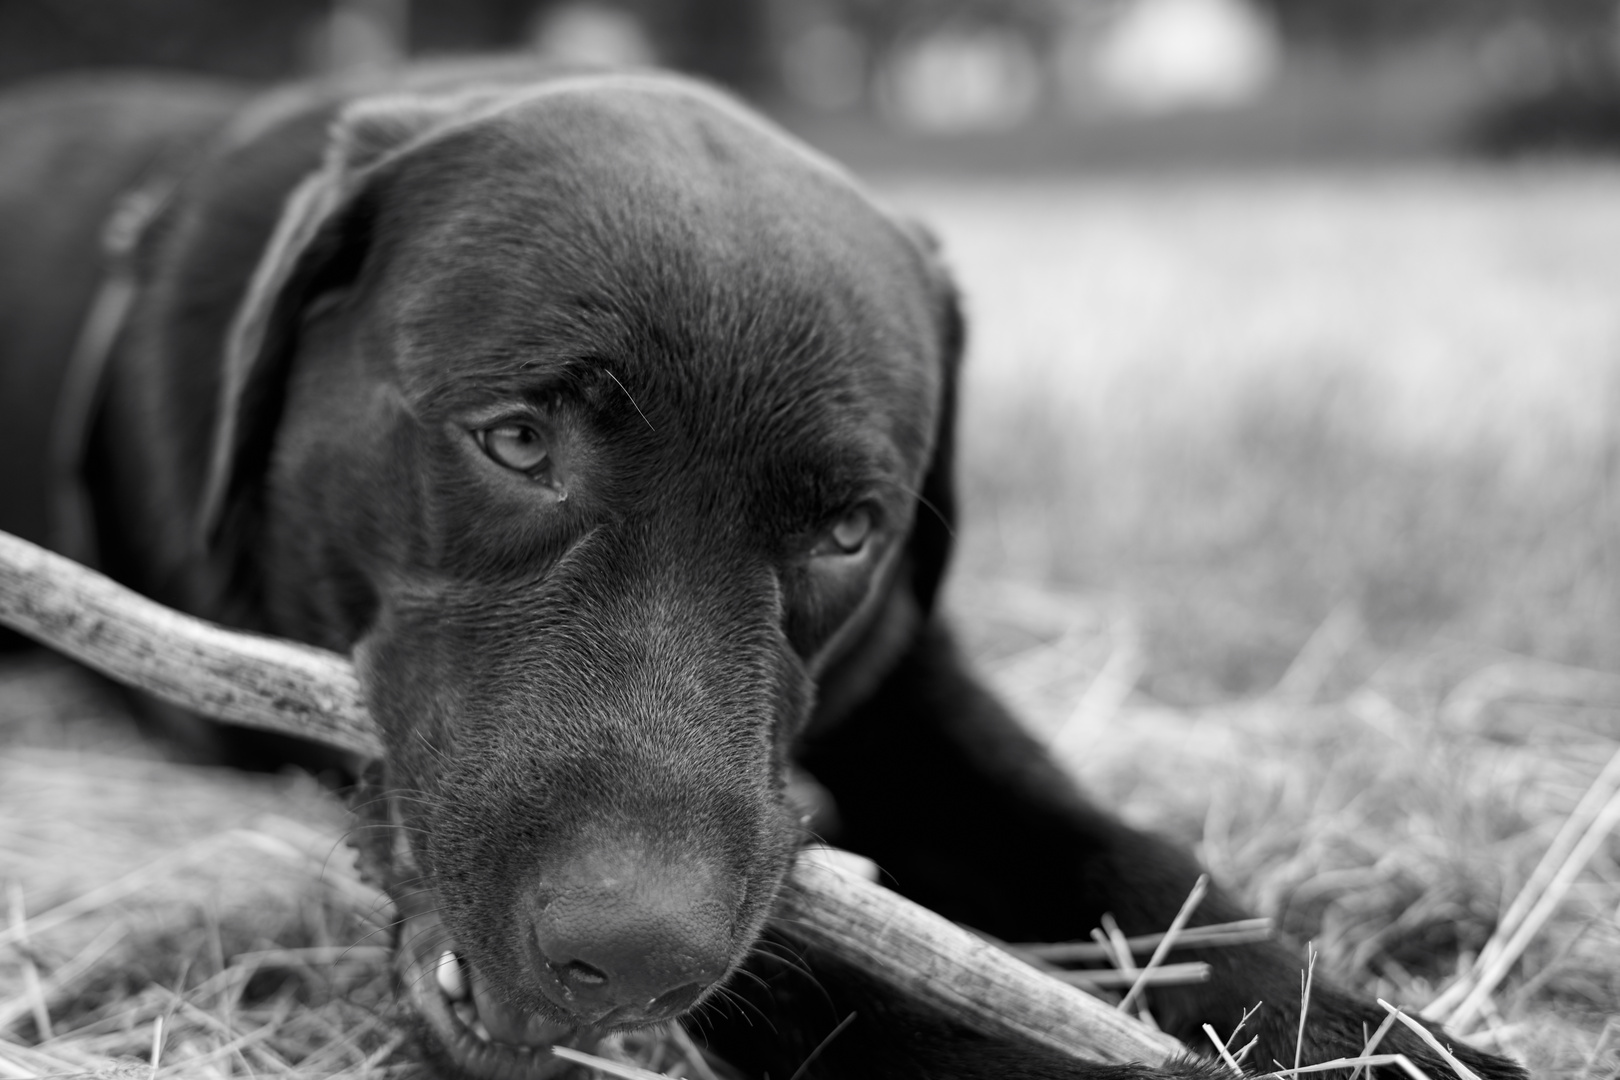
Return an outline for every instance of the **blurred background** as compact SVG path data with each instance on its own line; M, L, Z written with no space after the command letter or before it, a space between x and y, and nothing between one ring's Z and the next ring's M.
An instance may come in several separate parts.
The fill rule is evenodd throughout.
M1611 670L1620 656L1613 487L1620 348L1620 194L1610 156L1620 148L1620 6L1612 0L240 0L5 0L0 5L0 82L115 66L161 66L256 80L397 64L408 58L504 48L568 59L681 67L731 86L864 176L888 202L934 227L961 282L972 328L959 605L980 605L976 646L992 658L1028 643L995 612L1022 582L1056 623L1125 663L1135 689L1176 705L1206 704L1273 688L1311 640L1333 651L1319 694L1356 685L1395 651L1475 646Z
M1517 153L1549 146L1603 148L1620 142L1620 36L1612 0L648 0L104 0L8 0L0 6L0 80L88 66L160 65L256 79L397 62L401 57L514 48L621 64L656 63L702 73L752 96L841 151L890 163L994 170L1167 161L1357 159L1456 151Z

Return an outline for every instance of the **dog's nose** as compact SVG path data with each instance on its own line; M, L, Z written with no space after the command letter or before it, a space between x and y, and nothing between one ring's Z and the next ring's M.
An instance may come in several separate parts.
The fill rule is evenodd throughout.
M713 874L690 868L649 867L639 860L597 856L575 859L547 874L533 927L544 969L541 979L550 983L559 1001L587 1023L622 1024L651 1023L669 1019L688 1008L729 969L733 942L731 906Z

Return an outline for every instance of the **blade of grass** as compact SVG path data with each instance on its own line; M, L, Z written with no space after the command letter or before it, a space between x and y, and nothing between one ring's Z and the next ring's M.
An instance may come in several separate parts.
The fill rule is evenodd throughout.
M1284 1077L1339 1070L1352 1067L1375 1067L1393 1065L1402 1069L1414 1080L1431 1080L1431 1078L1413 1063L1406 1055L1398 1053L1368 1057L1341 1058L1292 1069L1282 1068L1262 1076L1259 1080L1280 1080Z
M1226 1042L1222 1041L1211 1024L1205 1023L1202 1028L1206 1035L1216 1048L1218 1054L1236 1076L1242 1077L1246 1075L1241 1065L1231 1054Z
M1480 972L1468 994L1449 1016L1447 1025L1462 1033L1467 1033L1484 1004L1574 884L1576 878L1620 822L1620 785L1616 786L1606 801L1589 822L1576 843L1548 882L1546 887L1506 943ZM1620 762L1620 751L1615 759Z
M1296 1077L1299 1072L1305 1031L1310 1007L1315 964L1317 956L1314 941L1307 944L1307 964L1302 976L1302 995L1301 1010L1296 1038L1296 1051L1293 1072Z
M1179 932L1208 892L1209 880L1208 874L1201 874L1194 884L1183 904L1137 979L1118 1006L1120 1010L1128 1010L1140 996L1145 987L1144 977L1160 965L1172 946ZM1129 949L1128 942L1125 947L1128 955Z
M152 1045L150 1057L150 1067L149 1080L155 1080L159 1069L164 1045L164 1017L160 1015L155 1020L153 1026Z
M1254 943L1271 939L1274 935L1272 920L1268 918L1254 918L1225 923L1186 927L1178 935L1176 944L1178 948L1211 947ZM1053 943L1016 943L1007 947L1020 954L1051 962L1109 961L1114 951L1093 942L1072 941ZM1151 953L1165 937L1163 933L1127 937L1126 944L1133 953Z
M692 1080L719 1080L718 1076L710 1066L703 1049L699 1048L678 1019L670 1025L670 1035L696 1075Z
M1385 1018L1364 1045L1361 1056L1366 1057L1371 1056L1396 1021L1395 1013L1386 1013ZM1359 1066L1351 1075L1350 1080L1358 1080L1361 1070Z
M1416 1034L1433 1050L1464 1080L1480 1080L1480 1077L1462 1062L1423 1025L1382 999L1378 999L1378 1004Z
M125 934L124 925L115 922L105 928L74 957L54 970L44 981L41 991L47 1001L68 989L78 980L94 968L96 964L122 940ZM0 1002L0 1031L5 1030L34 1006L26 993L6 1002Z
M552 1046L550 1052L555 1056L623 1080L670 1080L667 1076L636 1066L617 1062L585 1052L562 1046Z
M49 1041L52 1037L52 1030L50 1013L34 957L25 948L21 948L24 989L22 996L33 1015L39 1041ZM12 881L9 889L10 923L19 946L26 946L28 941L28 930L25 900L21 882Z
M1536 928L1546 919L1542 903L1561 881L1574 876L1587 859L1574 860L1598 821L1614 811L1613 802L1620 789L1620 750L1616 750L1566 819L1520 891L1509 906L1469 972L1433 999L1421 1012L1423 1017L1461 1028L1471 1019L1479 998L1490 992L1533 934L1524 937L1516 950L1512 947L1532 913L1541 912ZM1593 849L1607 830L1591 843ZM1505 964L1501 961L1505 954L1511 957ZM1556 894L1562 896L1568 882ZM1479 992L1488 983L1489 989Z

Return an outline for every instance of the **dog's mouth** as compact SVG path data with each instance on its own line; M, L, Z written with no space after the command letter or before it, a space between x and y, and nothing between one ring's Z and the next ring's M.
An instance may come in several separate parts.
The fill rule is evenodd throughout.
M362 876L387 891L396 905L394 968L400 990L419 1020L423 1053L445 1074L476 1080L550 1080L574 1074L579 1066L551 1052L557 1047L618 1057L647 1047L653 1053L668 1042L666 1025L697 1004L707 989L720 983L688 983L643 1002L621 1002L609 1008L580 1014L570 1002L574 992L563 985L563 1000L544 990L540 991L555 1007L550 1016L515 1007L498 996L486 975L459 945L439 913L439 900L413 856L396 800L386 797L367 798L363 788L357 802L363 822L352 841Z
M555 1045L590 1051L605 1033L599 1028L575 1027L516 1010L495 997L486 979L457 949L436 913L424 911L405 915L396 954L396 973L436 1045L426 1048L437 1056L447 1057L456 1070L478 1080L544 1080L565 1075L574 1066L550 1052Z
M602 1039L604 1029L556 1022L512 1008L494 995L484 975L462 954L440 917L432 890L403 884L422 877L405 840L397 806L393 799L373 798L358 802L371 827L357 830L355 846L362 875L389 891L398 910L394 956L395 974L399 985L426 1031L423 1050L451 1072L475 1080L549 1080L567 1075L574 1065L550 1053L556 1045L589 1051Z

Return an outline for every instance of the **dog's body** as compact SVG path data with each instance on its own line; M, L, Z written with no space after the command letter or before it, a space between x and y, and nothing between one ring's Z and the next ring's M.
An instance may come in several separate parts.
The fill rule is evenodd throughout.
M480 1041L465 1011L510 1048L582 1027L650 1023L693 1008L714 1049L751 1075L812 1077L1100 1077L1140 1071L1070 1061L1033 1046L997 1045L892 999L828 958L754 947L803 830L782 792L790 759L830 790L840 824L835 841L875 860L902 893L1003 940L1072 940L1112 911L1127 934L1163 930L1198 876L1192 859L1094 809L965 671L931 610L949 545L952 400L960 331L949 286L924 240L878 211L843 174L715 93L680 80L485 69L247 98L224 88L148 84L35 92L0 107L0 313L0 527L68 548L163 602L231 623L354 653L390 755L379 802L392 810L393 889L407 918L401 950L440 1065L479 1076L540 1076L536 1055ZM1214 969L1208 985L1154 993L1158 1018L1178 1036L1228 1030L1259 1000L1257 1063L1293 1059L1301 959L1278 943L1194 952ZM1356 1052L1383 1011L1317 983L1305 1045L1307 1061ZM119 195L153 206L125 269L108 269L96 240ZM133 288L110 347L74 346L107 282ZM1196 912L1201 924L1241 914L1218 890ZM1509 1062L1464 1050L1482 1076L1517 1076ZM76 495L62 461L82 463L87 489ZM1403 1052L1433 1061L1410 1036L1390 1034Z

